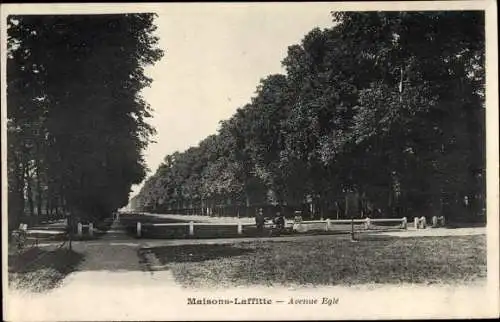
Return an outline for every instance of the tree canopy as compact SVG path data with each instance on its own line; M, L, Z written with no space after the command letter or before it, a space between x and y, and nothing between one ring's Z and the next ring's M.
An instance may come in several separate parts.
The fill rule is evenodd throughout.
M141 96L140 90L150 85L152 80L145 76L144 67L161 59L163 52L158 47L158 39L155 35L154 14L117 14L111 15L23 15L8 17L7 100L8 107L9 213L13 223L21 214L36 215L70 212L80 217L101 217L127 204L131 185L142 181L147 173L142 153L155 130L145 122L150 115L150 107Z
M270 75L262 79L252 99L229 119L223 122L218 133L205 139L196 147L168 156L154 175L149 178L132 204L138 209L153 211L179 211L233 204L248 206L265 204L290 205L298 207L308 204L312 213L330 215L347 194L355 194L360 202L359 213L363 214L379 207L387 216L423 213L445 213L457 217L461 213L479 213L484 205L485 146L484 65L485 54L484 13L479 11L447 11L439 12L332 12L334 23L331 28L311 30L299 43L289 47L287 56L282 62L285 74Z

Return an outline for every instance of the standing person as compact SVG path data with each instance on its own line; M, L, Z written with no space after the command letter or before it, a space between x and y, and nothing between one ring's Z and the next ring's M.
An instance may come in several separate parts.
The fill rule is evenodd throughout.
M276 217L276 222L275 220L276 226L278 233L281 233L284 229L285 223L284 216L279 212L277 212Z
M264 220L263 209L261 208L259 208L258 212L257 212L255 220L256 222L257 231L260 235L263 231L264 225L265 218Z
M296 211L294 212L295 218L294 216L294 221L297 223L302 221L302 212L300 211Z

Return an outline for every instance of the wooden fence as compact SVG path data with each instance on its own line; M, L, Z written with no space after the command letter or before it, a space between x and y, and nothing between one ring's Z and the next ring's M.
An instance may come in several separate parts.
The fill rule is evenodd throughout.
M285 220L285 228L292 228L293 231L300 231L305 226L311 225L322 226L321 230L328 231L335 230L334 225L348 225L361 224L364 230L368 230L373 229L378 224L395 224L393 227L400 229L407 229L407 217L402 218L374 219L367 218L363 219L353 219L335 220L329 219L323 220L301 221ZM240 221L229 223L219 223L197 222L192 221L188 222L174 223L148 223L137 221L136 224L136 233L137 237L142 237L144 227L188 227L188 235L192 237L195 236L196 227L222 227L234 226L238 235L243 235L243 227L255 227L256 223L245 223ZM270 228L275 225L271 222L267 222L263 227Z

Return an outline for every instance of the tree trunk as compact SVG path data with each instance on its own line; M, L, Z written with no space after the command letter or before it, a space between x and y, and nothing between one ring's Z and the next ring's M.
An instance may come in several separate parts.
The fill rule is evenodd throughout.
M62 195L61 193L59 196L59 203L60 209L62 213L63 218L65 216L67 211L66 206L66 204L63 196Z
M348 218L348 194L346 194L345 197L345 218Z
M36 189L37 201L36 199L37 213L39 217L42 213L42 206L43 196L41 180L40 171L40 162L37 155L35 167L36 177Z
M253 214L249 214L250 210L250 200L249 196L247 192L245 192L246 209L245 212L246 217L251 217L252 215Z
M29 211L30 216L34 216L34 205L32 189L32 182L29 169L29 165L27 166L26 167L25 176L27 191L27 195Z
M48 198L46 199L45 208L45 212L47 217L52 217L51 209L50 206L50 202Z
M13 228L17 227L24 213L25 204L24 191L24 164L20 162L15 153L12 153L14 167L13 174L13 189L9 191L9 201L12 200L12 204L9 204L8 215L9 213L9 227Z
M59 207L60 207L59 203L57 199L55 199L51 201L51 212L55 212L56 217L59 218L60 214L60 210Z

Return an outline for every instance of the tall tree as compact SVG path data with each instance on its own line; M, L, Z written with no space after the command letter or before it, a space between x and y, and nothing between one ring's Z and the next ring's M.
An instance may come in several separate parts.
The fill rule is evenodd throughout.
M255 191L253 202L263 202L268 191L267 203L278 202L300 207L309 202L309 209L355 215L363 215L379 207L385 215L448 214L455 217L466 208L476 213L483 207L485 150L484 145L484 13L471 11L447 12L348 12L332 13L336 24L327 30L314 29L305 35L299 44L290 46L282 63L287 73L280 75L270 75L262 80L251 102L238 110L223 126L203 154L207 156L202 167L192 167L191 162L179 160L203 175L197 177L203 195L222 199L239 194L247 197ZM350 211L339 211L341 200L358 200L347 207ZM190 190L195 181L189 181Z
M158 38L154 36L153 14L126 14L122 15L9 16L8 104L9 118L25 135L24 125L39 127L34 136L39 144L33 149L38 155L34 160L41 185L41 169L45 173L51 194L58 194L71 211L82 217L100 217L127 203L131 184L138 183L145 177L145 166L141 153L154 131L146 122L149 112L149 106L140 95L141 89L150 85L151 80L144 75L144 67L159 60L163 53L157 48Z

